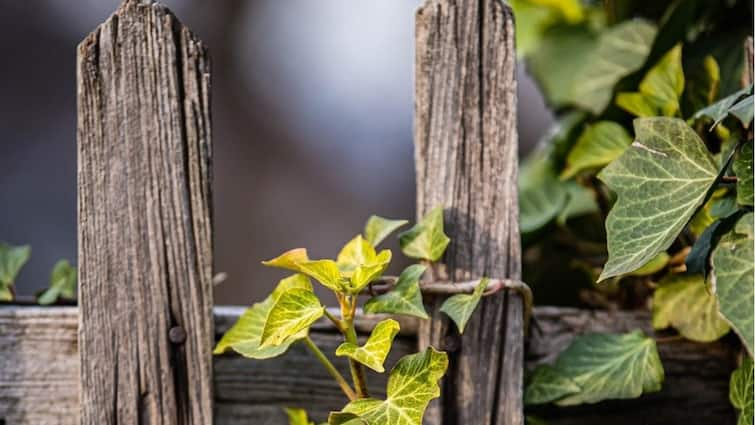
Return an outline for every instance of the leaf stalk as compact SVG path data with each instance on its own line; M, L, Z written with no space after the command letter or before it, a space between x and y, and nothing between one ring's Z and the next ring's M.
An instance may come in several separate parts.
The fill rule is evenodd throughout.
M308 336L303 339L306 346L336 381L349 400L352 401L357 399L357 395L345 379L309 336Z

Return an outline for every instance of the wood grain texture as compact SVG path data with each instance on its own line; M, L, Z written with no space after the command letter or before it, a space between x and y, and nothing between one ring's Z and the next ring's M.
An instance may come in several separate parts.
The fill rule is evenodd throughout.
M165 8L150 1L125 0L119 10L80 44L78 58L79 249L80 285L81 417L82 425L127 424L184 424L205 425L212 424L212 247L210 173L209 59L204 45ZM186 337L169 340L169 331L176 326L184 329Z
M427 0L416 14L416 89L415 154L417 178L417 209L419 218L440 204L444 207L448 233L452 240L444 259L445 264L432 270L435 278L461 281L483 277L520 279L521 270L518 225L516 96L513 11L499 0ZM441 398L432 402L424 420L428 424L519 425L523 423L522 406L523 335L522 300L517 294L502 293L484 298L461 338L439 309L443 297L427 301L432 320L422 327L419 346L433 345L450 353L450 368L444 380Z
M77 344L77 310L73 307L0 307L0 418L10 425L78 425L78 402L79 360ZM678 340L658 345L666 375L662 391L633 400L603 402L598 404L565 408L541 407L528 412L547 419L551 425L602 425L671 424L702 425L736 423L728 399L728 382L731 371L736 367L737 339L732 337L733 343L699 344ZM346 401L318 362L301 346L295 345L287 354L274 360L254 361L231 355L214 357L215 407L215 423L219 425L287 425L281 407L298 406L312 411L317 419L324 419L327 411L341 406ZM527 368L554 360L576 335L592 332L622 332L640 328L650 333L650 315L645 312L597 312L564 308L539 307L534 310L532 334L527 349ZM236 320L242 309L217 307L215 317L217 339ZM332 329L322 323L311 337L330 355L337 341ZM391 367L397 359L416 350L414 341L408 337L399 337L386 364ZM370 374L371 391L378 395L384 392L385 376ZM335 361L345 374L347 364L336 357Z

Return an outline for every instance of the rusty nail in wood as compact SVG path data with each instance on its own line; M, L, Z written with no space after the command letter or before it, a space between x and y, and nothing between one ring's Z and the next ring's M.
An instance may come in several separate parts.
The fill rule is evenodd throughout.
M183 344L185 341L187 336L185 330L180 326L173 326L169 331L169 339L172 343L177 344Z

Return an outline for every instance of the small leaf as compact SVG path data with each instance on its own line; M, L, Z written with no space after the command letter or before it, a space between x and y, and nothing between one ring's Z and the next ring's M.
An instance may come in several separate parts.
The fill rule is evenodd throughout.
M754 103L753 105L754 97L751 95L743 99L742 99L734 105L729 109L729 113L738 119L741 123L744 128L749 128L750 123L753 121Z
M528 157L523 163L519 175L519 205L520 209L519 220L520 229L523 234L535 232L549 223L563 211L569 199L569 195L566 185L557 178L550 152L546 150L541 150Z
M329 419L329 425L344 424L337 419L344 413L350 413L356 415L370 425L421 425L425 409L430 401L440 396L440 389L437 383L445 373L448 365L448 356L443 352L439 352L429 346L426 351L403 357L391 371L387 386L387 397L384 401L372 398L360 399L350 402L342 411L331 415Z
M472 294L457 294L450 297L443 302L440 311L449 316L456 324L460 334L462 334L466 325L476 308L489 282L489 278L482 278Z
M336 356L345 356L357 361L375 371L380 373L384 372L383 364L391 348L393 340L400 328L399 323L392 319L386 319L376 325L364 346L359 346L355 344L347 342L342 343L336 350Z
M55 303L59 297L70 300L75 299L76 295L77 281L77 272L76 268L71 266L67 260L60 260L55 265L51 274L49 288L42 293L37 299L37 302L42 305L47 305Z
M396 220L388 219L373 215L368 220L365 226L364 235L366 240L374 246L378 245L389 235L409 222L406 220Z
M337 266L343 276L349 279L346 292L350 294L356 294L360 292L362 288L381 275L389 265L392 255L390 250L384 250L377 254L371 243L364 239L359 234L344 246L337 258Z
M343 277L336 262L328 259L321 260L311 260L297 264L300 272L316 280L324 286L336 292L343 293L347 291L346 281Z
M709 189L716 179L718 172L715 162L698 136L685 122L679 119L658 117L654 118L641 118L634 121L636 140L626 152L602 171L599 176L619 197L606 219L607 242L609 258L598 281L636 270L670 247L696 210L703 202Z
M753 425L754 393L753 388L754 384L753 379L753 361L751 357L746 357L738 369L733 372L730 379L729 398L731 403L739 412L737 425Z
M311 289L293 288L283 292L270 310L264 325L261 338L261 347L277 346L306 330L324 314L324 308L320 303L317 297Z
M429 318L424 308L422 297L419 285L419 279L426 269L424 265L412 265L405 269L399 277L395 287L385 294L377 296L369 300L364 306L365 313L377 314L379 313L398 314L418 317L424 319Z
M24 246L12 246L4 243L0 243L0 300L12 300L12 295L10 288L14 283L19 272L29 259L31 254L31 249L28 245Z
M266 261L262 261L262 265L290 270L296 272L301 272L299 265L301 263L310 261L308 257L307 250L304 248L297 248L285 252L276 258Z
M737 177L737 201L740 205L753 206L753 141L751 140L743 144L739 152L737 153L733 163L732 168Z
M754 214L750 212L739 218L733 230L722 237L712 254L713 269L716 295L718 299L720 312L740 337L749 353L753 354L755 344L753 330L755 323L753 319L753 311L755 307L755 281L754 276L753 221Z
M443 207L436 207L425 216L422 220L409 230L400 234L399 239L402 251L407 257L432 261L436 261L441 258L450 241L449 237L444 233L443 212Z
M720 237L731 229L744 211L742 210L735 210L730 212L728 216L715 221L703 231L692 247L685 260L685 265L688 273L695 273L702 274L707 279L710 269L710 257L713 249L719 241Z
M307 413L304 409L296 408L285 408L285 410L289 420L289 425L314 425L314 422L309 421Z
M670 256L665 252L661 252L647 263L645 265L630 273L627 275L634 276L649 276L659 272L659 271L663 270L670 260Z
M669 275L660 282L653 295L653 328L658 329L663 329L671 326L678 330L681 335L690 340L700 342L712 342L726 334L730 329L726 321L719 317L716 298L708 292L702 275L698 274L690 275Z
M245 357L256 359L265 359L275 357L286 352L290 345L307 335L306 329L286 339L280 344L275 346L261 347L261 338L266 319L272 307L284 292L290 289L297 288L312 291L312 286L309 278L301 274L296 274L280 281L277 287L264 301L255 304L244 312L238 320L223 336L215 348L212 354L221 354L231 349Z
M525 405L531 405L549 403L565 396L574 394L580 392L581 388L573 381L569 378L563 375L556 369L549 365L539 365L528 378L528 382L524 391L524 401Z
M711 130L715 127L729 115L731 108L743 98L751 94L753 89L752 85L749 87L738 91L698 111L693 115L692 120L707 118L711 119L713 123L709 130Z
M640 84L638 93L619 93L615 102L618 106L639 117L664 116L676 116L680 110L679 99L684 90L684 77L681 56L682 51L681 44L678 44L663 56L660 61L652 67Z
M640 330L625 334L591 334L576 337L565 351L560 354L554 367L564 376L576 383L582 390L578 393L566 396L555 403L564 406L598 402L607 399L619 399L636 398L644 393L660 391L664 376L663 370L654 340L645 336Z
M631 137L621 125L611 121L600 121L586 127L567 157L567 166L561 175L562 179L570 178L583 171L602 167L608 164L620 156L632 142Z

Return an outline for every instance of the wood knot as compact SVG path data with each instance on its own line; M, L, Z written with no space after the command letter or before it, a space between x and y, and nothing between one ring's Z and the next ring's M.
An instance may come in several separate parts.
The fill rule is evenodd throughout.
M185 342L187 335L184 329L180 326L173 326L169 331L169 339L172 343L177 344L182 344Z

